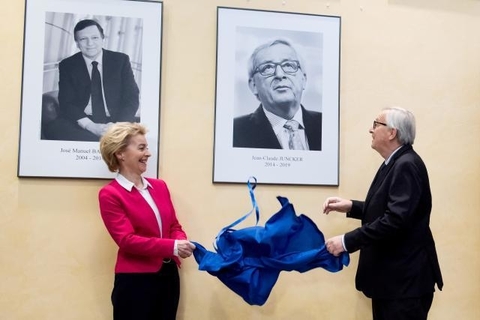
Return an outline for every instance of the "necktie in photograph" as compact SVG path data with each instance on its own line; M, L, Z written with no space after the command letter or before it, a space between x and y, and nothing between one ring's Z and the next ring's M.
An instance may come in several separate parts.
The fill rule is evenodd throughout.
M91 90L92 117L93 122L98 123L105 123L107 119L103 99L101 77L98 68L98 62L93 60L92 65Z
M285 123L284 128L286 128L289 134L289 139L288 143L290 151L291 150L303 150L305 149L301 140L301 138L299 132L298 132L300 125L297 121L293 120L290 120Z

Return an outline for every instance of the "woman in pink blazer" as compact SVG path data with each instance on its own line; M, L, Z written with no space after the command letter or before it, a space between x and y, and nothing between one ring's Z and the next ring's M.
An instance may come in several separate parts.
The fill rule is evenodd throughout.
M101 154L110 171L118 173L116 178L99 191L99 203L101 215L107 229L119 248L115 268L115 279L112 294L114 320L141 319L175 319L179 300L180 288L178 269L180 262L179 258L186 258L191 256L195 246L190 242L177 219L168 188L163 180L142 177L147 167L147 160L151 155L145 138L146 128L138 123L117 122L110 127L100 141Z

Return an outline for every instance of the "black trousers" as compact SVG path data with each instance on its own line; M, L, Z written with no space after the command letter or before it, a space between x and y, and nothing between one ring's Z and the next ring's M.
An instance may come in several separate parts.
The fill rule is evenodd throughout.
M179 301L180 289L179 273L175 262L172 260L168 263L164 263L160 271L156 273L120 273L115 275L114 287L112 293L113 315L113 320L175 320Z
M399 299L390 300L386 299L372 299L373 320L426 320L433 300L433 293L417 298Z

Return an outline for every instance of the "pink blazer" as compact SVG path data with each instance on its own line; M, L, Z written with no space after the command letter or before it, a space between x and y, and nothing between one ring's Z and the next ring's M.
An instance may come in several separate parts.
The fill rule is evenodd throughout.
M168 188L163 180L146 178L152 187L147 188L159 210L162 222L162 239L160 235L158 224L153 211L136 188L130 192L124 188L115 180L104 186L99 192L99 203L101 215L108 232L119 247L115 269L115 273L140 273L157 272L161 267L164 259L173 258L179 266L180 260L173 255L175 239L188 239L177 219Z

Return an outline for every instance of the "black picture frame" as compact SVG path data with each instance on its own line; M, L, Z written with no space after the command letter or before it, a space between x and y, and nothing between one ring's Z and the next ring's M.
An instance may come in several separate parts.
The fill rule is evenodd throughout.
M250 176L255 176L259 183L272 184L337 186L339 178L339 131L340 79L340 45L341 17L335 16L223 7L217 7L217 47L214 158L213 183L245 183ZM306 112L315 111L317 116L321 112L321 125L316 125L316 133L307 138L308 150L290 150L286 147L261 144L258 140L268 140L262 135L273 134L270 124L260 110L260 104L249 85L249 80L253 78L248 72L250 56L256 47L276 39L286 40L294 49L297 56L302 57L299 72L304 71L306 81L301 101L304 120ZM238 129L240 121L234 125L235 120L243 116L244 122L266 123L265 130L254 126ZM239 132L252 135L249 143L246 138L240 144L235 136ZM309 130L305 124L305 136Z

